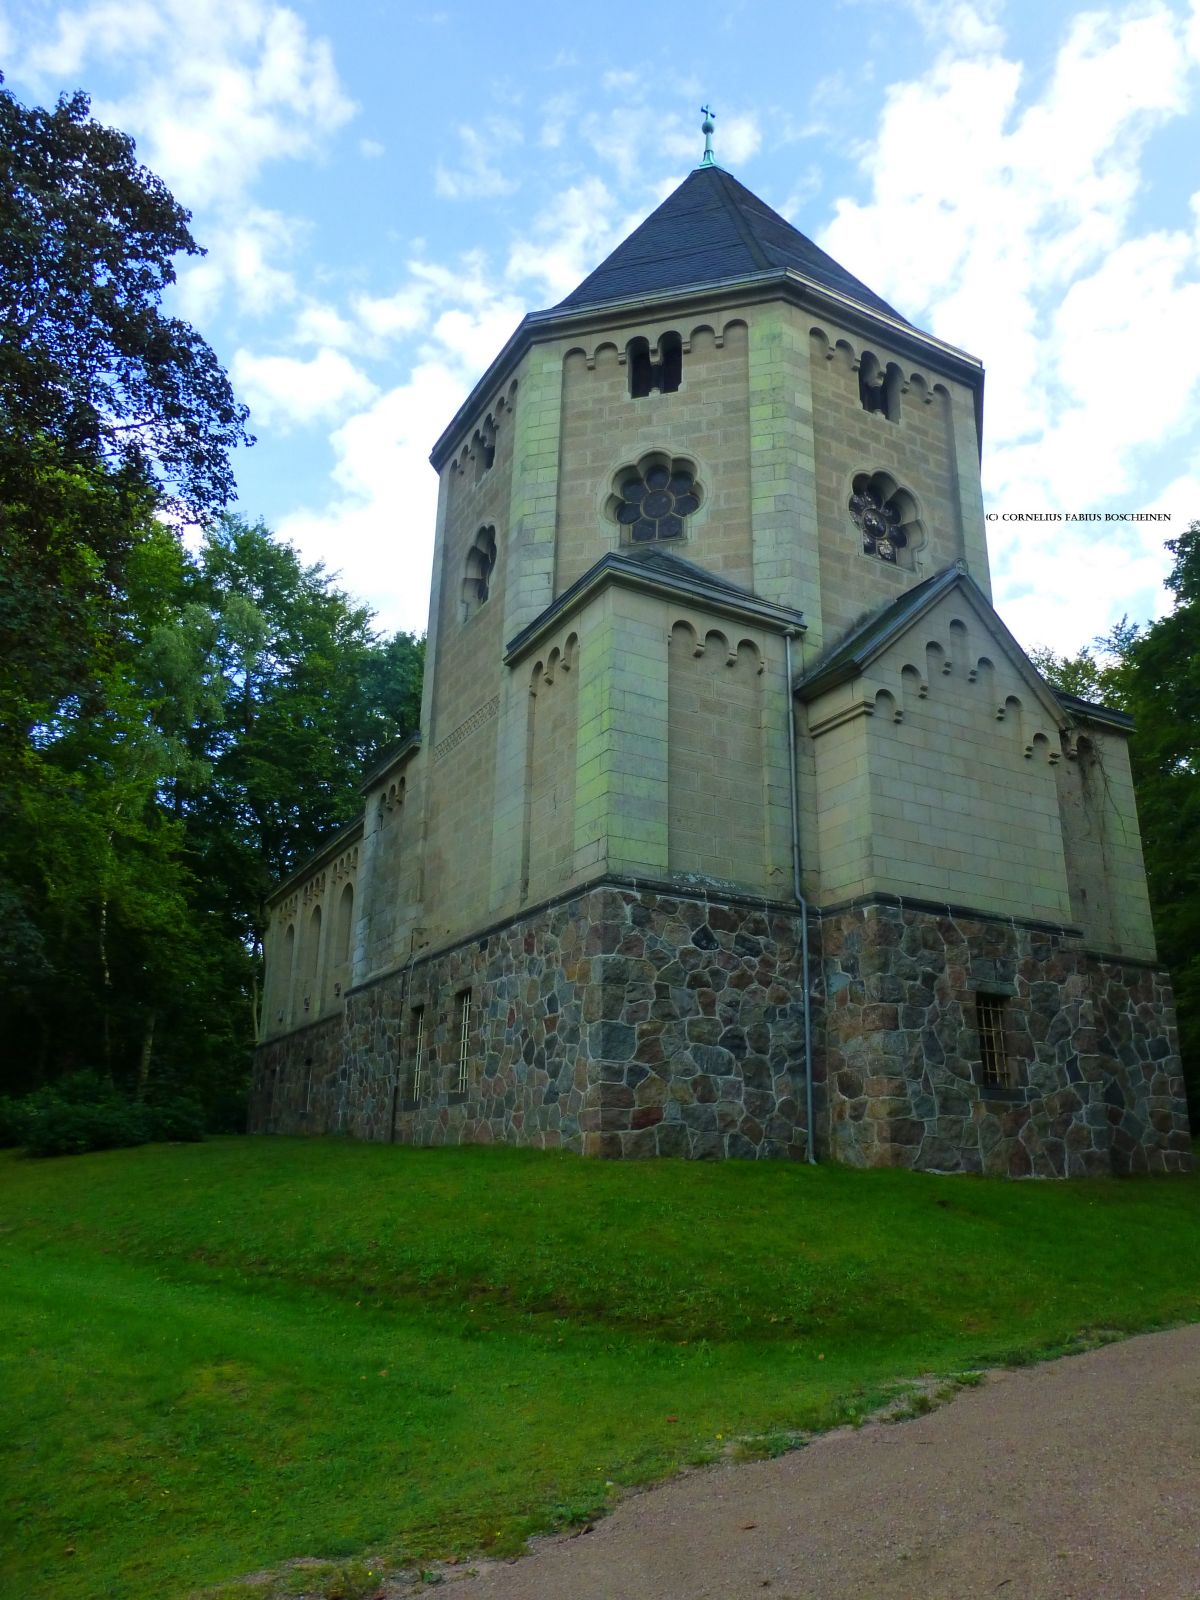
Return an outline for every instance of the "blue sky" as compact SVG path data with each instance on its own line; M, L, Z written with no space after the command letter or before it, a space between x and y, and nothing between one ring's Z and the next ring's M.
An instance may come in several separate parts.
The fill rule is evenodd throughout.
M63 89L88 89L98 116L123 127L193 215L207 258L182 270L175 305L206 334L251 408L259 444L236 461L242 511L267 522L376 609L381 627L424 628L436 485L427 457L432 442L524 311L555 303L686 174L701 152L699 106L715 106L719 161L916 323L981 357L988 371L983 478L989 512L1170 512L1172 523L989 524L998 605L1022 641L1074 649L1126 613L1140 619L1165 609L1163 540L1200 514L1200 10L1182 0L1121 5L1011 4L982 0L846 0L817 8L778 3L464 6L252 0L0 0L0 66L21 98L46 102Z

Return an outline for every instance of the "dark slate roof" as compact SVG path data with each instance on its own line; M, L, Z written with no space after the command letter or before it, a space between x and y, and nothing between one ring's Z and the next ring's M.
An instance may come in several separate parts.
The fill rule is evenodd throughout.
M908 624L945 592L967 574L956 564L914 586L857 626L831 652L820 659L796 682L796 690L804 699L860 672L875 655L903 632Z
M618 553L624 562L635 562L639 565L685 582L702 585L709 589L723 590L742 599L759 599L752 590L652 543L623 547Z
M1096 702L1092 702L1057 689L1052 690L1058 701L1079 720L1106 723L1119 728L1131 730L1135 727L1135 718L1128 712Z
M660 292L690 288L764 272L794 269L822 286L899 320L899 314L731 175L716 167L698 168L555 309L574 309Z
M1006 649L1010 660L1042 698L1048 713L1059 705L1071 716L1110 723L1114 726L1132 726L1132 718L1126 724L1122 715L1055 692L1032 663L963 562L957 562L908 590L855 627L844 639L793 684L795 693L806 702L828 689L861 673L865 667L949 590L961 586L986 615L997 643Z
M623 547L607 552L549 604L547 608L507 643L505 659L511 659L558 617L571 608L580 596L602 578L640 578L667 584L700 602L755 617L771 626L802 632L805 627L802 612L763 599L750 589L655 545Z

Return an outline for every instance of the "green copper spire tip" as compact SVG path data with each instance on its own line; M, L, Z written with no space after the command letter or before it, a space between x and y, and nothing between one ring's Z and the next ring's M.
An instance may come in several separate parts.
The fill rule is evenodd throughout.
M700 168L717 166L712 145L712 137L714 130L715 115L708 106L701 108L704 119L702 126L702 131L705 136L705 146Z

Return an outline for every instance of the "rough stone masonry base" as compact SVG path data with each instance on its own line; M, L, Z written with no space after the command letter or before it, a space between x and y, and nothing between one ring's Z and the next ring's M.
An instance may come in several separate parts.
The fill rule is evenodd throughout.
M412 962L347 994L343 1012L264 1044L258 1051L249 1122L254 1131L331 1133L424 1145L507 1142L613 1157L804 1157L806 1153L800 917L793 905L604 884L541 907L456 947ZM1044 1176L1185 1169L1192 1160L1170 993L1164 974L1089 955L1069 932L874 902L813 918L810 932L817 1153L851 1163ZM1007 1037L1017 1081L1004 1090L982 1089L973 996L981 990L1007 996Z
M860 1165L901 1165L929 1170L1054 1177L1191 1169L1191 1143L1171 991L1167 976L1146 966L1091 954L1066 930L877 902L823 917L821 931L826 1007L824 1035L833 1153L838 1159ZM1011 1086L983 1088L974 998L981 993L1003 998L1006 1052L1014 1074Z

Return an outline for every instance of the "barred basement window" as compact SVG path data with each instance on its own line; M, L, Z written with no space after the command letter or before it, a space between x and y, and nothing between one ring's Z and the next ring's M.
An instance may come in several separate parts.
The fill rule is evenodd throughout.
M465 991L458 996L459 1012L459 1055L457 1085L457 1093L466 1093L468 1084L469 1036L471 1001L470 991Z
M415 1035L412 1071L412 1097L414 1101L419 1100L423 1091L425 1066L424 1055L424 1007L417 1007L413 1012Z
M1007 1056L1004 1027L1007 998L999 995L976 994L977 1029L979 1034L982 1066L981 1082L984 1087L1012 1087L1014 1080L1013 1070Z

